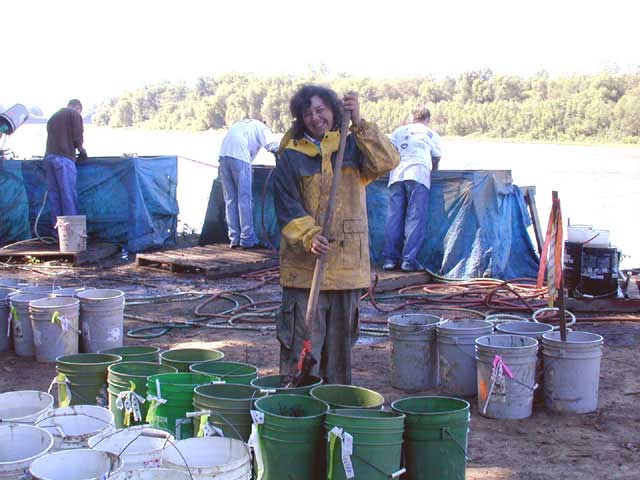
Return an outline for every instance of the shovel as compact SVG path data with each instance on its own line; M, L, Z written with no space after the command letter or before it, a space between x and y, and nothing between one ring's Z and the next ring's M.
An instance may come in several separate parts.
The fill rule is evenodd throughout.
M326 254L320 254L316 259L304 323L304 337L302 349L300 353L296 372L286 388L299 387L310 373L317 361L312 354L312 325L317 309L320 287L323 281L327 264ZM337 192L341 180L343 160L349 123L351 119L351 111L345 110L343 114L340 136L339 148L333 170L333 177L325 216L322 226L321 234L326 238L330 238L330 230L335 211Z

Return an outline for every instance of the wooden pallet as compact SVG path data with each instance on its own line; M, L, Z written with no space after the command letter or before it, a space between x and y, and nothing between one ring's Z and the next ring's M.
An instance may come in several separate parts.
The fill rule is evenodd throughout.
M392 271L385 271L381 269L372 269L372 273L376 273L378 276L378 281L375 288L375 292L384 292L393 291L410 286L428 283L432 282L431 275L426 272L404 272L400 270Z
M225 244L215 244L211 245L191 247L187 248L150 253L138 254L136 260L138 266L147 268L175 273L200 273L211 279L235 276L277 266L279 262L278 253L265 249L253 249L249 250L231 249Z
M113 255L119 251L119 246L115 244L100 242L88 242L86 251L75 253L63 253L59 252L57 244L49 245L42 242L36 239L32 239L27 241L12 245L7 246L0 249L0 260L5 261L10 259L23 261L28 259L27 257L35 258L40 261L47 261L61 259L67 260L71 262L73 266L79 266L98 262Z

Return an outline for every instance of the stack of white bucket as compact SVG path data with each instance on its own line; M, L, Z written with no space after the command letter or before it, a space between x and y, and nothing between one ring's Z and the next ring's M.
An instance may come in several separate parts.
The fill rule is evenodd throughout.
M92 289L84 287L74 287L62 288L50 285L33 286L15 281L9 282L4 279L3 284L13 285L18 288L0 287L0 352L10 350L12 342L16 355L21 356L36 357L37 362L52 363L60 356L74 354L80 351L87 353L96 353L102 350L123 346L123 333L125 296L122 291L111 289Z
M503 323L497 326L498 334L492 334L495 325L488 321L467 319L431 321L432 315L395 315L389 318L391 346L391 383L396 388L407 391L423 390L436 386L430 380L437 371L439 391L450 396L472 396L477 394L478 410L485 417L501 419L522 419L531 416L536 390L543 392L545 406L553 412L586 413L596 411L598 404L599 376L603 342L603 337L594 333L567 331L567 341L561 341L559 332L551 325L529 321L519 321ZM432 333L434 327L438 338L434 345Z

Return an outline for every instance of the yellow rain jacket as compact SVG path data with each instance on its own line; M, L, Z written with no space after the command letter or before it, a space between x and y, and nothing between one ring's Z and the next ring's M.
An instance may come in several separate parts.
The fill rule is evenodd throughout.
M318 146L307 139L289 139L281 152L275 171L275 205L281 233L280 258L281 286L293 288L310 288L312 280L316 256L310 252L312 236L322 231L322 220L325 214L333 175L333 167L339 146L340 135L339 131L329 131ZM347 136L341 182L337 194L337 205L329 238L331 250L327 255L328 264L321 290L345 290L367 288L370 283L370 266L368 225L366 203L366 185L396 167L400 160L398 151L375 124L363 121L358 128L351 127L351 134Z

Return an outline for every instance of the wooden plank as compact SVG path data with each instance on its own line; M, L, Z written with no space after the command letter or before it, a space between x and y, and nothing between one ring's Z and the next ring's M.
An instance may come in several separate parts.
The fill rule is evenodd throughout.
M565 302L567 309L573 313L640 313L640 299L620 299L616 298L596 299L575 299L567 298Z
M431 275L426 272L412 272L375 270L378 275L378 282L376 286L376 292L383 292L392 291L414 285L429 283L432 281Z
M22 259L25 257L33 257L37 259L44 260L62 259L70 261L74 266L84 265L90 263L96 263L115 254L119 249L118 245L104 242L88 242L86 251L74 253L63 253L59 252L57 244L46 244L36 239L32 239L25 242L13 245L0 249L0 259L6 260L10 257L17 259Z
M535 199L536 188L531 186L521 187L522 190L524 190L527 203L532 220L533 227L539 254L542 254L542 250L544 245L544 240L542 234L541 226L538 214L537 207Z
M273 267L278 265L279 259L277 253L261 249L251 250L229 249L227 245L216 245L198 246L177 250L169 250L138 255L136 261L138 266L173 273L202 273L208 278L220 278L242 274Z

